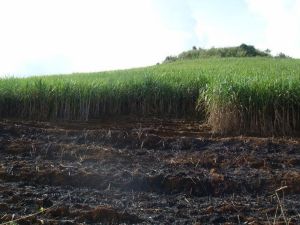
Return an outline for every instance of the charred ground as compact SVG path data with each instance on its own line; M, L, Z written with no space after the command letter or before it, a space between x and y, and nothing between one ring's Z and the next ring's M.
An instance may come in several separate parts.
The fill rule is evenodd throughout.
M192 121L133 120L127 118L126 120L100 121L91 121L87 123L53 123L10 121L1 120L0 128L0 224L18 219L17 224L175 224L251 224L284 223L284 216L292 224L300 224L300 141L296 138L216 137L210 133L209 128ZM279 187L288 187L278 193L285 216L282 215L275 192Z

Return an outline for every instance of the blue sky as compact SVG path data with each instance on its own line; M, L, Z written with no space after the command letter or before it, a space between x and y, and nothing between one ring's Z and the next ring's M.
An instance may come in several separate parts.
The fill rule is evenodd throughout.
M267 48L271 49L273 54L283 52L291 56L300 58L300 0L155 0L22 0L15 0L5 1L0 0L0 27L1 31L0 40L0 76L22 76L46 74L56 74L78 72L88 72L137 67L151 65L163 61L167 55L175 55L194 46L205 48L216 47L235 46L244 43L251 44L263 50Z

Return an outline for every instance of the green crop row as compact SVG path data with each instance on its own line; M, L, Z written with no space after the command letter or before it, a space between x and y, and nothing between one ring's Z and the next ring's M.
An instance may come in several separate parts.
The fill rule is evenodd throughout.
M10 117L43 120L54 120L58 119L75 120L85 120L113 115L128 115L166 117L191 117L201 120L207 121L215 132L227 133L231 132L235 133L286 134L294 133L300 131L300 60L290 59L258 58L209 58L198 60L183 60L151 67L127 70L93 73L21 78L5 78L0 80L0 117L5 118Z

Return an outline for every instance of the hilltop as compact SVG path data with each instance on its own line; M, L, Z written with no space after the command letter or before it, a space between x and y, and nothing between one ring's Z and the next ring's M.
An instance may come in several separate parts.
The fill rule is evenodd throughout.
M240 46L232 47L215 48L213 47L209 49L199 48L198 48L194 46L191 50L185 51L181 53L177 56L167 56L165 60L164 59L164 63L180 60L195 59L199 59L215 57L223 58L224 57L273 57L270 50L268 49L267 49L263 51L260 50L255 48L254 46L245 44L241 44ZM290 57L284 54L284 53L280 53L274 57L279 58L290 58Z

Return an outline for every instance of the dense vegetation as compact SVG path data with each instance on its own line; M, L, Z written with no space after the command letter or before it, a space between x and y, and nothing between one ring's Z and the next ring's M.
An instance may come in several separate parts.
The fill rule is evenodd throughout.
M216 57L271 57L270 52L270 50L261 51L257 49L253 46L244 44L240 44L242 45L236 47L214 48L215 47L208 49L198 48L194 46L192 50L186 51L182 53L177 56L167 56L164 62L170 62L178 60L195 59L207 58ZM284 53L279 53L281 57L288 57L283 54Z
M54 119L76 119L85 120L114 115L130 115L168 117L191 117L207 121L216 132L226 133L287 134L292 134L300 130L300 60L292 59L277 59L270 57L247 57L243 58L209 58L189 60L178 60L173 62L145 68L87 74L79 74L25 78L21 79L13 78L0 79L0 114L2 118L9 117L26 118L43 120Z

